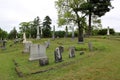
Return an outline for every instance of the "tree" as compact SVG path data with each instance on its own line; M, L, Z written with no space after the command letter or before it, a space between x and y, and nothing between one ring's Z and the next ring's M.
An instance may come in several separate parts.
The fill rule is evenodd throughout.
M6 38L7 38L8 34L8 33L0 28L0 40Z
M78 28L78 42L83 42L84 41L83 36L83 31L84 27L82 23L83 20L84 22L84 19L86 15L87 14L85 14L81 11L78 9L82 7L81 5L86 2L83 0L59 0L54 3L56 3L56 7L58 11L58 20L59 24L65 25L63 24L73 22L76 24L77 24Z
M30 22L22 22L18 25L22 26L19 28L21 33L23 34L25 32L27 36L27 37L31 35L31 26Z
M14 26L13 30L11 30L8 36L9 39L15 39L18 33L17 32L16 28Z
M51 35L51 26L50 26L51 24L51 20L49 16L47 16L44 18L43 25L43 37L51 37L52 33Z
M87 2L83 5L87 5L86 10L88 10L89 14L89 24L88 31L88 35L91 35L92 28L91 25L91 20L92 14L96 15L100 17L104 15L106 14L104 13L111 11L109 10L113 8L110 1L112 0L87 0Z
M40 19L37 15L36 19L35 17L33 21L25 22L21 22L20 25L22 27L19 28L21 33L25 32L28 38L29 37L36 38L37 30L37 26L40 26ZM40 28L39 27L39 29L40 29Z

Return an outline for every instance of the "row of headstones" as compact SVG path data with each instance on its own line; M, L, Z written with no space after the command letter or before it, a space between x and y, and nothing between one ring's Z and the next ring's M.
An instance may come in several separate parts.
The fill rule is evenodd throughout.
M49 64L48 57L46 55L46 48L48 48L44 45L36 44L28 43L24 43L26 44L28 48L26 50L31 53L30 54L29 60L31 61L35 60L39 60L40 65L43 66ZM62 60L62 54L64 50L64 47L60 46L56 48L54 52L55 62L61 62ZM75 48L74 47L70 47L70 48L69 52L70 50L69 57L70 58L75 57Z

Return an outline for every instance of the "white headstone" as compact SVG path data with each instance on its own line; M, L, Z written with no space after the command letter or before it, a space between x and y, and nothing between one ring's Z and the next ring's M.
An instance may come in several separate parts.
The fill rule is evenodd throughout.
M42 45L36 44L32 44L30 47L30 58L29 59L30 61L34 60L38 60L43 58L47 58L46 53L46 47Z

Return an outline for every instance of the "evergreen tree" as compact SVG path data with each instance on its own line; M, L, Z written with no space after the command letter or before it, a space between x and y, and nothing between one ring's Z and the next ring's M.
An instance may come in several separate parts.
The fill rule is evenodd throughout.
M51 20L49 16L47 16L44 18L43 25L43 31L42 29L43 33L43 37L47 38L45 37L51 37L52 33L51 35L51 25L50 27L51 23Z

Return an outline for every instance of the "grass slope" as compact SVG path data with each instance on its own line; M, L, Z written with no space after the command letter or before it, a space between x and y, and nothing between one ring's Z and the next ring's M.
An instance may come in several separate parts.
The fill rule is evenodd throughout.
M21 53L24 47L23 48L23 44L16 44L11 47L8 45L12 44L12 41L8 41L7 44L7 49L5 50L1 50L0 48L0 80L120 80L120 51L119 53L120 47L119 48L120 44L119 38L115 39L111 39L95 38L89 38L85 39L85 43L83 44L78 44L76 39L73 41L72 42L70 38L64 39L66 38L59 38L61 39L57 39L54 41L50 40L51 45L50 46L47 50L46 52L49 59L49 65L43 67L39 66L39 65L38 61L31 61L33 62L28 61L29 57L29 54L23 54ZM64 46L63 60L65 61L58 63L54 63L54 49L60 45ZM74 46L79 50L81 50L83 47L85 51L85 54L83 55L79 55L79 52L81 51L76 51L76 57L74 58L69 59L68 56L69 50L68 50L70 46ZM19 69L24 75L25 76L21 78L19 77L18 76L15 71L15 66L13 62L13 58L18 64ZM91 52L89 52L87 45L90 40L93 44L95 50ZM37 43L41 44L45 43L43 42L49 40L47 39L43 39L39 40L33 40L32 39L33 43ZM46 72L35 74L29 74L38 71L49 69L50 68L56 68L54 69Z

